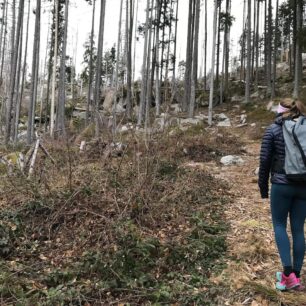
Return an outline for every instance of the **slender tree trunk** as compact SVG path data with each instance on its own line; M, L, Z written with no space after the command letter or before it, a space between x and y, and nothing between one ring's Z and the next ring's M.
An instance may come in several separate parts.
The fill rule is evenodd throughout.
M24 0L20 0L19 5L17 28L16 35L15 32L15 28L14 24L13 27L12 50L12 57L10 79L11 79L10 84L10 92L8 102L6 124L6 128L5 145L9 142L11 136L12 126L14 124L12 119L14 118L12 112L14 103L15 95L16 76L18 60L18 56L19 52L18 52L20 44L20 40L22 25L24 10ZM13 10L15 10L15 7L13 3ZM15 21L13 17L13 22L15 25ZM14 41L15 37L17 39Z
M207 85L207 35L208 37L207 32L207 0L204 0L205 18L204 25L205 25L204 42L204 91L206 91Z
M26 58L27 60L28 43L29 29L30 9L30 0L28 0L28 8L27 12L28 12L27 20L26 37L26 41L24 55L22 72L22 76L21 85L20 94L17 101L16 111L15 120L14 139L15 144L16 143L18 138L18 129L20 113L21 105L23 97L24 87L25 80L26 76L26 71L27 63Z
M50 116L50 133L51 137L54 137L54 133L55 115L55 101L56 81L57 65L58 49L59 29L59 0L54 0L55 25L54 50L53 62L52 83L51 103Z
M254 76L255 58L255 50L256 32L256 0L253 0L253 26L252 43L252 51L251 68L251 82L255 81L254 80Z
M149 33L148 52L146 70L147 68L147 78L146 82L147 82L146 88L147 86L146 95L146 101L145 120L145 126L146 132L150 122L150 109L152 97L152 89L151 85L152 83L150 77L151 76L150 69L151 65L152 45L152 34L153 30L152 26L153 14L153 10L151 10L149 25ZM152 6L153 4L153 0L152 1Z
M1 57L2 52L4 52L4 48L2 48L3 46L2 44L3 40L3 36L5 25L5 13L7 9L8 3L7 5L7 0L4 0L3 4L2 5L2 17L1 24L0 41L0 59Z
M3 83L3 74L4 66L5 52L7 45L7 33L8 15L8 3L7 3L5 11L5 23L3 44L1 56L1 65L0 78L1 86Z
M174 55L173 62L173 67L172 84L172 96L173 98L176 90L176 71L177 53L177 38L178 20L178 16L179 0L177 0L176 7L175 22L175 26L174 43L174 52L173 57Z
M13 108L12 113L12 127L11 134L13 138L13 141L15 141L15 125L17 113L19 114L17 109L18 107L20 92L20 79L22 62L22 58L23 52L22 54L23 42L23 22L22 20L21 26L21 30L20 41L18 51L18 61L16 77L15 92L16 97L14 100Z
M193 55L193 66L192 77L191 90L191 94L189 112L189 116L191 119L194 115L194 112L196 96L197 83L198 69L197 70L198 64L198 48L199 42L198 44L199 38L199 33L200 13L200 0L196 0L195 7L195 28L193 42L194 40Z
M43 71L41 79L41 84L40 89L41 87L40 98L40 109L39 124L39 128L41 128L43 115L44 109L44 91L45 79L47 67L48 49L49 48L46 48L45 53L45 58L44 62ZM47 39L46 46L48 46L50 30L50 21L48 25ZM47 104L45 107L45 114L46 112L45 119L47 116Z
M267 41L267 93L268 97L271 97L272 91L272 37L271 33L272 29L272 2L273 1L269 0L268 7L268 22Z
M127 10L129 5L129 17L128 15L129 22L126 23L130 25L129 26L127 33L127 43L128 41L127 48L127 103L126 107L127 115L128 118L131 118L132 102L132 50L133 30L134 16L133 1L131 0L127 0Z
M258 79L259 73L258 75L259 61L259 25L260 7L260 2L261 1L257 0L257 4L256 25L256 31L255 48L256 52L255 53L255 86L257 92L258 90Z
M214 9L213 28L213 36L212 47L211 58L211 62L210 91L209 102L208 119L208 123L211 127L212 123L213 108L214 88L214 77L215 57L216 44L217 18L217 12L218 8L217 1L219 0L215 0L214 3Z
M89 117L93 118L92 117L92 116L90 108L92 96L92 91L93 71L93 56L94 36L95 16L95 12L96 0L93 0L92 6L93 4L92 15L92 23L91 28L90 43L90 47L89 66L89 71L88 88L87 97L86 112L85 125L87 126L89 122Z
M191 88L191 82L192 66L193 40L193 32L194 14L193 16L194 8L193 10L194 4L194 0L190 0L189 3L189 10L188 23L187 40L186 57L185 78L185 91L184 95L183 106L182 104L183 111L187 111L188 104L189 98L190 100Z
M294 83L294 87L293 96L296 100L299 96L299 90L301 79L300 74L301 64L302 66L301 59L301 39L302 19L302 11L303 5L302 0L297 0L296 3L296 31L297 31L296 35L295 60L295 64L294 69L295 67Z
M138 13L138 8L139 0L137 0L136 9L135 25L134 30L134 46L133 63L133 67L132 69L133 71L132 80L133 85L135 81L135 71L136 55L136 50L137 34L137 29ZM134 86L132 87L133 93L132 95L134 96Z
M295 72L295 67L296 63L295 62L296 58L296 54L297 36L297 23L298 25L297 18L298 20L297 13L297 4L299 0L293 0L293 7L294 7L293 11L293 15L292 34L292 39L291 58L291 66L290 64L291 69L290 70L291 76L294 76Z
M221 25L221 9L222 1L219 1L218 19L218 29L217 36L218 34L217 43L217 52L216 69L216 85L218 89L219 83L219 75L220 57L220 43ZM219 102L220 104L220 101Z
M115 90L113 106L113 134L115 134L116 128L116 115L117 101L119 86L119 79L118 81L119 75L119 63L120 59L121 41L122 22L123 4L123 0L121 0L120 3L120 7L119 22L118 29L117 46L116 57L115 76Z
M159 75L160 69L160 26L161 16L162 4L161 0L156 0L157 19L156 32L155 36L156 40L155 45L155 56L156 76L155 88L156 94L155 102L156 104L156 116L159 116L160 114L161 95L160 92L160 73Z
M273 72L272 87L271 98L274 99L275 97L276 78L276 71L277 59L278 41L278 14L279 0L277 0L276 5L275 25L274 34L274 44L273 63Z
M163 18L162 29L162 45L161 52L160 69L160 81L162 85L163 79L164 59L165 43L165 38L166 22L167 6L167 2L166 0L162 0L163 5L162 14ZM194 0L189 0L192 1Z
M64 34L62 46L62 50L60 64L59 89L58 87L58 104L56 120L56 128L58 132L60 135L64 135L66 133L65 128L65 115L66 93L65 87L66 81L66 54L67 42L68 24L69 4L69 0L65 0L65 13L64 22L65 20L64 29Z
M140 126L142 124L144 115L145 108L145 104L147 88L147 69L146 65L147 65L148 44L149 20L150 0L147 0L146 15L145 33L144 46L143 58L142 71L142 75L141 96L139 109L138 120L137 124Z
M100 115L99 111L100 103L100 94L101 80L102 60L103 52L104 34L105 12L105 10L106 0L101 0L100 17L98 46L97 55L97 63L96 67L95 84L94 98L95 116L95 131L96 137L98 137L100 133Z
M251 55L252 57L251 50L251 0L248 0L248 8L247 27L247 68L246 75L245 94L245 103L250 103L250 90L251 70Z
M38 77L39 55L39 51L40 29L40 24L41 4L41 0L37 0L36 5L35 31L34 36L33 51L32 68L31 93L30 106L28 116L27 139L27 143L30 144L32 143L34 136L34 119L35 115L36 97L37 99L36 93L37 81Z
M241 52L241 64L240 77L240 81L245 80L245 66L244 62L245 58L245 16L246 0L244 0L243 11L243 28Z
M229 73L229 63L230 43L230 27L227 22L225 26L224 44L225 48L224 49L225 53L224 60L224 93L226 98L228 97L228 93ZM231 12L231 2L230 0L226 0L226 11L228 15L229 16ZM222 103L222 98L221 101Z

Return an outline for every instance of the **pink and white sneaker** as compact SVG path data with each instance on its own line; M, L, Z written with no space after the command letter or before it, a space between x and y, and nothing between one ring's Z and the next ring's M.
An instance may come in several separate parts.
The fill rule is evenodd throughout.
M278 281L276 284L276 289L280 290L281 291L293 289L296 289L301 290L298 288L302 286L301 285L300 278L297 278L295 274L292 272L287 278L284 273L278 272L277 272L276 276Z

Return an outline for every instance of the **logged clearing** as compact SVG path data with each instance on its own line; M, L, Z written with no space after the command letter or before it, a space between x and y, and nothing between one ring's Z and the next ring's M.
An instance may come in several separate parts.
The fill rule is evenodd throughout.
M146 137L130 131L116 140L122 145L111 145L106 136L90 143L84 152L79 152L79 145L70 141L58 142L44 140L44 144L55 161L55 165L40 152L33 177L29 179L16 169L8 176L4 174L1 183L1 221L0 225L1 245L0 299L1 305L235 305L306 305L305 292L279 293L274 290L274 276L280 265L273 238L268 202L261 200L257 186L256 170L263 127L271 120L271 114L261 108L249 107L244 110L237 107L216 110L229 114L233 127L221 128L197 125L183 131L174 129ZM226 155L238 155L245 162L240 165L223 166L219 160ZM237 127L242 113L247 114L247 124Z

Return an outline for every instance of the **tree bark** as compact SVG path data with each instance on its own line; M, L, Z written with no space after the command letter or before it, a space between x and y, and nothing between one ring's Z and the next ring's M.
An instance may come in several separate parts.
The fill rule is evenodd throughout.
M132 52L133 32L134 16L133 1L131 0L127 0L127 10L129 6L129 12L128 21L129 27L127 33L127 53L126 51L127 58L127 70L126 68L127 76L126 74L127 80L127 87L126 108L126 113L128 118L131 118L131 113L133 104L132 101Z
M123 0L121 0L120 3L120 7L119 22L118 29L117 46L116 57L115 76L115 91L113 105L113 134L115 134L116 128L116 117L117 99L119 87L119 79L118 81L119 75L119 63L120 59L121 41L122 22L123 4Z
M28 14L27 19L26 36L26 40L23 63L22 73L21 84L20 93L18 97L16 109L15 121L14 138L14 143L16 143L18 138L18 129L20 113L21 105L23 97L24 86L26 75L26 71L27 63L26 58L27 60L28 43L29 29L30 9L30 0L28 0L28 11L27 9Z
M195 28L193 42L194 42L193 53L193 63L192 74L191 93L189 111L189 116L191 119L194 115L195 104L196 96L197 83L198 71L197 66L198 68L198 55L199 37L199 33L200 13L200 0L196 0L195 7Z
M208 123L211 127L212 123L213 108L214 88L214 75L215 59L216 41L217 21L217 12L218 8L217 4L217 0L213 0L215 1L214 8L213 30L212 52L211 53L211 62L210 91L209 101L208 118Z
M302 12L303 4L302 0L297 0L295 9L296 11L296 35L295 56L295 60L294 73L295 71L294 78L294 87L293 96L295 99L299 98L299 89L301 81L301 74L300 72L302 63L301 62L301 39L302 19Z
M89 66L89 71L88 88L87 97L86 112L85 125L87 126L89 122L89 117L92 117L92 114L90 112L90 108L92 96L92 91L93 71L93 56L94 36L95 16L95 10L96 0L93 0L92 19L91 31L90 40L90 47Z
M34 36L33 51L32 66L31 93L30 106L28 116L27 139L27 144L31 144L33 140L34 136L34 125L35 109L37 96L36 95L36 91L38 75L39 57L39 51L40 29L40 24L41 4L41 0L37 0L36 5L35 31Z
M55 115L55 101L56 81L57 60L58 54L58 49L59 29L59 0L54 0L54 4L55 22L55 34L54 41L55 39L54 46L53 66L52 77L52 88L51 99L50 120L50 133L51 137L54 137L54 133Z
M65 13L64 22L65 20L64 29L64 33L62 46L62 50L60 62L60 74L59 78L58 97L58 103L56 119L56 128L59 135L63 135L66 133L65 128L65 115L66 93L65 87L66 83L66 54L67 42L68 24L69 4L69 0L65 0Z
M193 16L194 8L193 10L194 4L194 0L190 0L189 3L188 27L187 34L187 39L186 58L185 77L185 81L184 88L185 86L184 98L182 107L183 111L187 111L188 106L188 102L190 98L191 90L191 84L192 64L193 43L192 42L193 34L194 14Z
M252 57L251 50L251 0L248 0L248 8L247 27L247 68L246 75L245 94L245 103L250 103L250 90L251 70L251 55Z
M274 34L274 44L273 63L273 73L271 93L271 98L274 99L275 97L276 78L276 71L277 59L278 41L278 14L279 0L277 0L276 5L275 25Z
M100 133L100 115L99 111L100 103L100 94L101 80L102 60L103 52L104 34L105 12L105 10L106 0L101 0L100 16L99 27L99 37L98 41L97 60L95 79L94 103L95 113L95 133L96 137L98 137Z
M272 28L272 5L271 0L269 0L268 5L268 20L267 39L267 64L267 96L271 98L272 88L272 42L272 34L271 36Z
M160 27L161 15L162 5L161 0L156 0L157 19L156 23L157 23L156 27L155 40L156 38L155 45L155 58L154 60L156 68L156 76L155 87L156 95L155 99L156 109L156 116L159 116L160 112L161 97L160 90L160 74L159 76L160 68Z
M149 20L150 0L147 0L146 15L145 33L144 48L143 56L142 73L142 74L141 97L140 102L138 118L138 122L136 123L140 126L142 124L145 110L145 104L147 88L147 69L146 65L147 65L148 44Z

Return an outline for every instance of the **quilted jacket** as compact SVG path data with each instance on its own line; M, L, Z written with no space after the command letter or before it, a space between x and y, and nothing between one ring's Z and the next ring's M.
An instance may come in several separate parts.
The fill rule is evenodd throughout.
M274 123L269 126L266 130L262 140L260 156L259 178L258 183L262 199L263 198L268 198L269 190L269 178L271 175L271 184L290 184L286 177L284 169L285 157L285 146L282 129L282 125L283 121L282 117L277 117Z

